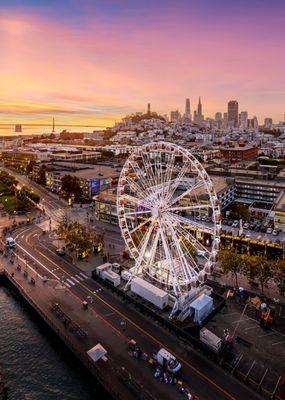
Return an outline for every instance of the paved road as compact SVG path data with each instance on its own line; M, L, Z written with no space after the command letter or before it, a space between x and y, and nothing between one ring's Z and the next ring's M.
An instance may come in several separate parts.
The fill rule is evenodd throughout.
M261 399L258 395L242 384L233 377L212 363L190 347L183 345L172 335L156 324L139 313L135 309L121 301L108 290L89 278L73 265L55 254L54 249L41 234L41 230L35 225L21 230L17 233L18 252L20 257L27 257L27 263L32 265L34 272L56 280L64 279L68 288L72 294L83 300L90 296L93 300L92 308L106 320L114 329L121 330L120 324L122 320L127 321L126 330L123 334L135 339L141 346L144 351L150 353L161 346L167 348L181 360L187 384L202 400L226 400L250 399L254 400Z

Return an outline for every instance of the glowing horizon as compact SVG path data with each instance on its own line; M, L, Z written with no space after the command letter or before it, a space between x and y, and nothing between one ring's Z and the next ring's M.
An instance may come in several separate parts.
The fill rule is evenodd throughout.
M255 114L261 123L265 117L272 117L276 123L284 119L285 105L285 60L284 41L285 3L279 0L272 1L242 0L230 4L224 0L195 2L183 0L132 1L126 0L84 1L64 0L59 4L54 0L28 0L24 1L16 0L2 0L0 8L1 65L0 88L0 123L50 123L53 115L60 124L110 125L128 113L145 110L149 101L154 111L164 114L176 109L184 111L186 97L190 97L192 114L197 107L198 95L202 98L204 116L213 117L216 111L225 112L229 100L238 99L240 111L246 110L252 118Z

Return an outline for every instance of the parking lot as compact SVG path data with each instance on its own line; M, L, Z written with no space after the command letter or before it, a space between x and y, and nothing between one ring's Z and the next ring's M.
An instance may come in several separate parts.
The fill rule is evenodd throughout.
M239 236L267 243L276 243L280 245L284 240L284 232L275 229L272 223L268 224L261 220L256 218L252 219L248 222L242 220L242 232L240 236L240 222L237 220L230 220L224 218L222 221L222 231L224 234L228 234L234 237L238 237ZM191 216L187 216L188 220L193 220L202 225L207 229L207 225L210 229L212 225L211 217L197 215L196 217Z
M266 393L273 393L280 376L285 375L285 332L282 330L278 331L274 329L267 330L259 326L259 321L256 319L255 308L248 305L244 314L243 313L245 305L234 302L228 301L228 305L224 312L217 315L207 324L207 328L222 338L224 329L228 329L230 334L234 336L234 357L228 361L229 365L228 367L231 372L240 376L240 378L249 382L254 386L261 389ZM279 320L285 319L285 315L279 309L278 314Z

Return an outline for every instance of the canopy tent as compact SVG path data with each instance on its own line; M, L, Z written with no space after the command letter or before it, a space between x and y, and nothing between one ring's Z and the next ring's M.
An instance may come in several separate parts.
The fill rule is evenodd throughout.
M213 309L213 299L209 296L205 294L202 294L190 304L191 310L192 308L192 313L194 313L194 322L196 322L199 324L208 316Z
M107 352L103 346L99 343L96 345L88 351L87 352L88 356L92 359L93 362L97 362L100 358L104 357L107 353Z

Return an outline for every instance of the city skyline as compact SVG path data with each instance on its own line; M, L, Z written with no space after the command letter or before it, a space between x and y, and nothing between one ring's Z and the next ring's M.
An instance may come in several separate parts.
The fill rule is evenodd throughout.
M122 3L115 0L86 2L64 1L59 5L54 1L25 1L25 7L20 0L5 1L1 1L0 30L3 60L1 67L0 87L1 91L0 106L0 123L50 122L53 115L59 123L110 125L126 114L143 110L149 101L152 105L152 109L162 114L178 109L183 112L185 108L185 98L190 98L192 112L196 109L199 96L201 96L204 117L214 117L216 112L226 112L228 100L237 99L241 111L245 110L262 122L266 118L273 118L274 122L283 121L285 108L284 75L285 56L282 50L285 35L283 29L285 6L283 2L276 0L270 3L252 0L248 2L240 1L230 4L222 0L216 2L204 1L200 4L183 1L131 2L126 0Z

